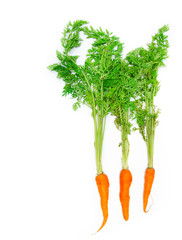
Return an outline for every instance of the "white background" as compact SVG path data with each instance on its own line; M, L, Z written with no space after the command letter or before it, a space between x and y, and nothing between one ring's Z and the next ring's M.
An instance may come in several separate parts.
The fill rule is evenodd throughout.
M180 0L166 1L155 0L111 1L70 1L53 0L9 1L1 1L0 12L0 148L0 240L45 240L72 239L76 240L125 239L164 239L168 237L178 239L182 238L181 227L182 202L181 191L182 178L181 139L182 134L181 125L181 100L182 42L181 11ZM94 147L93 123L90 110L84 106L75 113L72 109L73 100L62 97L63 82L56 78L56 73L48 71L46 67L51 64L57 62L56 51L61 49L60 38L66 22L77 19L88 20L95 28L100 26L113 32L125 43L124 55L134 48L146 45L159 28L166 24L170 25L169 38L169 58L166 62L166 68L162 68L159 73L159 79L161 83L161 89L156 99L156 104L161 108L160 123L156 130L154 165L156 172L152 193L154 202L149 213L145 214L142 209L142 200L144 173L147 163L146 147L139 133L133 133L130 138L130 147L129 164L133 177L133 181L130 192L130 218L128 222L123 221L119 197L119 173L121 169L121 152L118 146L120 139L120 134L113 124L113 118L109 116L107 121L102 158L104 171L108 176L110 181L109 212L109 219L103 230L95 235L91 235L99 228L102 221L99 196L95 182L96 171Z

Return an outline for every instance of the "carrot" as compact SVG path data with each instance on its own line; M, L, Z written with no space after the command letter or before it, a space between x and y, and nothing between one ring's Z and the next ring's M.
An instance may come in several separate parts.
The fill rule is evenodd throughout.
M102 173L102 174L96 176L96 178L95 178L99 193L100 197L102 213L103 213L103 222L101 226L97 232L98 232L103 228L107 221L108 217L108 206L109 190L109 181L107 175Z
M126 169L122 169L124 170L121 170L120 175L120 199L122 207L123 216L126 221L129 219L129 202L130 198L129 193L129 189L131 185L132 181L132 175L130 171L131 170Z
M143 199L143 209L145 213L147 212L146 209L148 203L148 199L150 194L153 182L155 174L155 169L153 168L147 168L145 172L144 183Z

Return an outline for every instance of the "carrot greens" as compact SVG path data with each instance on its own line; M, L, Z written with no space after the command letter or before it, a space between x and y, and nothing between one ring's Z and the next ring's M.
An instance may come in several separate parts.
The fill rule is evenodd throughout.
M65 29L61 41L63 48L63 53L57 52L57 56L60 62L49 66L49 69L58 73L57 77L62 79L65 83L63 91L63 96L71 95L76 101L73 105L73 109L76 110L83 104L89 107L92 111L92 115L94 122L94 126L95 140L94 144L95 148L96 160L97 174L102 174L103 170L101 160L106 118L109 113L109 106L108 95L110 95L110 91L113 79L117 76L117 69L120 60L123 47L118 38L108 31L109 30L103 31L101 28L97 29L85 26L87 22L79 20L76 21L68 24ZM80 32L83 32L87 38L92 38L94 41L91 47L88 51L84 65L78 65L77 60L79 56L70 55L70 52L73 48L81 46Z
M155 133L155 129L158 124L158 116L161 111L155 107L154 102L154 98L157 94L160 88L160 84L157 78L158 74L158 71L161 66L165 66L164 61L167 57L167 49L169 46L166 33L169 29L168 25L164 25L163 27L159 29L158 33L152 37L152 42L148 44L148 49L138 48L128 53L126 59L133 69L134 75L140 76L138 81L142 87L138 93L139 100L135 111L135 115L137 122L139 130L147 146L148 160L148 167L151 168L153 167L154 139Z
M131 134L132 128L133 126L132 121L135 108L136 104L136 100L135 100L137 92L139 91L139 87L136 80L136 76L134 77L133 78L132 73L130 67L128 63L125 59L121 59L120 61L120 65L118 69L118 76L113 81L113 85L112 94L110 100L110 106L111 104L110 110L112 115L115 116L115 121L114 121L116 126L121 132L121 143L119 146L121 145L122 151L122 168L124 169L128 169L129 144L128 136Z

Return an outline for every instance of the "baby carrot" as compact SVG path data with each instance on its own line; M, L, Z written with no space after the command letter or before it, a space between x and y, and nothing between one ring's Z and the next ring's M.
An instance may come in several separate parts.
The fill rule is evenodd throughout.
M149 198L153 182L155 174L155 169L153 168L147 168L145 172L144 184L143 199L143 208L144 212L148 212L146 210L148 202L148 198Z
M102 173L102 174L96 176L96 178L95 178L99 193L100 197L101 207L103 215L103 222L101 226L98 231L99 231L103 228L107 221L108 217L108 206L109 190L109 181L107 175Z
M120 199L122 207L123 216L126 221L129 219L129 203L130 199L129 190L130 187L132 182L132 175L130 171L131 170L126 169L122 169L120 173Z

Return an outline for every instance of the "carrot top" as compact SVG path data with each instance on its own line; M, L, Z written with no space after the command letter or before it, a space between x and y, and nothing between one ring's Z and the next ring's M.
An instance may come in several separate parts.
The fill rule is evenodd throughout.
M80 20L78 20L72 23L70 22L65 27L61 41L63 49L62 53L57 50L57 55L59 62L48 67L52 71L57 71L57 77L62 79L65 83L63 91L63 96L71 95L71 97L77 101L73 105L73 109L76 110L83 104L87 106L91 109L94 122L94 126L95 140L94 144L95 148L96 160L97 174L102 174L102 165L101 161L103 141L106 121L106 117L109 113L109 106L108 97L112 83L112 81L116 76L119 63L123 47L118 38L108 31L109 30L103 31L101 28L97 29L85 26L88 22ZM88 49L86 59L83 65L79 65L77 62L78 56L69 53L75 48L80 47L82 40L80 33L84 33L87 38L92 38L94 42L92 44L90 49Z
M153 167L154 138L155 134L155 129L158 124L158 116L161 111L155 107L154 102L154 98L158 92L160 83L157 78L158 76L158 71L161 66L165 66L164 61L168 56L167 54L167 50L169 46L166 33L170 28L166 25L159 29L158 33L153 36L151 43L149 43L147 49L142 48L138 48L132 51L127 54L126 59L130 65L133 70L133 76L137 76L137 80L141 87L138 93L138 99L136 108L135 112L135 116L138 125L138 129L147 145L148 159L148 167L151 168Z
M118 145L121 146L122 150L122 165L123 169L127 169L128 167L129 144L128 135L132 133L131 132L133 127L132 121L136 104L136 100L135 99L139 90L139 86L137 82L137 78L132 76L131 68L128 63L125 59L121 59L119 68L118 69L118 76L114 81L114 85L112 89L112 94L110 98L111 112L111 114L115 117L115 121L114 121L116 126L121 132L121 144Z

